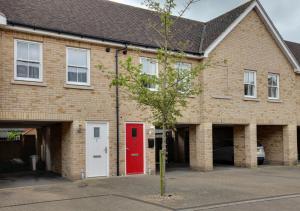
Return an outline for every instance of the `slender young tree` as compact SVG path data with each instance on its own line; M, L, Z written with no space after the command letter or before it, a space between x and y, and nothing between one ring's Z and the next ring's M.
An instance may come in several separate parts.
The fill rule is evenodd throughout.
M174 27L173 27L176 22L187 10L190 6L200 0L186 0L184 7L177 16L173 16L176 5L175 0L147 0L143 3L160 18L159 23L148 23L161 37L154 41L159 47L156 55L156 59L150 59L146 62L158 63L159 69L158 75L148 75L144 70L142 65L134 63L132 57L128 56L126 60L120 63L124 71L112 80L112 85L123 87L129 97L137 102L140 106L149 110L151 114L153 124L157 127L162 128L162 145L160 165L161 182L160 184L162 197L166 191L165 171L166 149L166 130L174 128L177 118L181 116L181 111L186 107L189 97L200 94L200 81L198 77L201 70L205 69L209 64L200 61L197 65L190 66L183 62L185 58L185 54L183 50L174 49L172 42Z

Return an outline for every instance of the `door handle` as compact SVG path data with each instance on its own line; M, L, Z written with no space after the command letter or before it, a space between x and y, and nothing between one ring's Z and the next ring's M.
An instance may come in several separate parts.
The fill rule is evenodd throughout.
M106 146L104 150L105 152L107 155L107 148Z
M101 158L101 155L94 155L93 158Z

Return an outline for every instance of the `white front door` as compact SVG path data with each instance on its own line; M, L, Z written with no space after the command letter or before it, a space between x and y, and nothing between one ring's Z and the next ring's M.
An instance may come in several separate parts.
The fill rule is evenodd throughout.
M89 122L86 126L86 177L91 177L108 176L108 124L106 123L95 123Z

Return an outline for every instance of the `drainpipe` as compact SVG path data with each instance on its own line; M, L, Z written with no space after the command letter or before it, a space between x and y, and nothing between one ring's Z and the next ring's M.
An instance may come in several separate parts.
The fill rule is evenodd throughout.
M119 86L120 85L116 84L116 119L117 137L117 157L116 161L117 169L117 176L120 176L120 155L120 148L119 150L120 142L120 120L119 116L120 116L119 112L120 108L119 103ZM115 76L117 81L119 77L119 52L122 51L125 56L127 53L127 44L124 48L120 49L116 49L115 54Z

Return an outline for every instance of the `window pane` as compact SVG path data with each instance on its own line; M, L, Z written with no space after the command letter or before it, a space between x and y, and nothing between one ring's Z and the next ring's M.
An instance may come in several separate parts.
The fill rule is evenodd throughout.
M187 63L178 62L177 64L176 62L175 69L178 71L190 71L191 69L191 64Z
M254 86L253 85L249 85L249 96L254 96Z
M38 79L39 77L39 65L40 67L39 63L29 63L29 78L31 78Z
M276 87L273 87L272 90L272 96L273 98L277 98L278 96L278 92L277 94L278 90Z
M268 77L268 94L269 98L278 98L279 96L279 75L275 74L269 74Z
M254 85L255 83L255 79L254 75L255 73L254 72L250 72L249 75L249 83Z
M19 60L28 61L28 43L19 41L17 41L17 59Z
M142 70L142 72L148 75L156 75L157 73L157 64L155 60L147 58L141 58Z
M249 95L248 89L248 85L246 83L244 86L244 95L247 96Z
M155 84L147 84L147 87L150 89L156 89L157 88Z
M244 92L245 96L250 96L254 97L255 95L255 87L256 86L252 85L245 84L244 87Z
M272 88L268 88L270 89L270 93L269 97L274 98L278 98L278 89L275 87L270 87Z
M87 69L87 50L82 49L78 49L68 48L68 65L78 67L86 67Z
M249 76L248 72L245 72L244 75L244 81L245 85L247 83L249 83Z
M272 97L275 98L276 98L277 94L276 96L276 88L275 87L270 90L272 90L271 94L272 92Z
M78 82L85 83L87 83L87 69L85 68L77 68L78 74Z
M147 72L148 69L148 65L147 67L148 63L146 58L141 58L142 70L143 73L148 74L148 70Z
M77 82L77 69L73 67L68 67L68 81L73 82Z
M17 77L28 77L28 64L27 62L17 61Z
M278 76L277 75L273 75L273 86L277 86L277 78Z
M268 77L268 86L272 86L272 76L270 74Z
M191 64L187 63L182 63L182 68L183 70L187 70L187 71L191 70Z
M132 137L135 138L137 137L137 128L132 128Z
M94 138L100 138L100 128L98 127L94 127Z
M148 74L150 74L149 67L150 69L149 64L149 63L147 59L145 58L144 57L142 61L143 69L143 73Z
M29 46L29 60L31 61L35 61L39 62L40 60L40 49L39 44L35 43L30 43Z
M154 61L150 61L149 66L149 74L152 75L156 75L156 63Z

